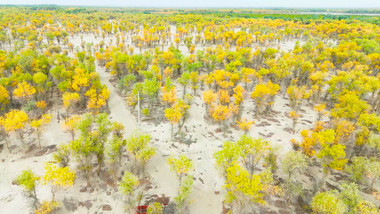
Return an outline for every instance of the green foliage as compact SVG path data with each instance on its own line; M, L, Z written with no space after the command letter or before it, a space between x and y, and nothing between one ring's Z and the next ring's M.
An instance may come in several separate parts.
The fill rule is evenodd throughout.
M241 150L242 159L244 164L246 168L249 172L250 174L254 174L253 173L261 160L268 154L271 149L269 142L264 140L260 138L256 139L254 139L251 137L244 135L237 142Z
M67 166L70 159L70 150L69 145L65 144L60 144L56 152L53 153L53 160L55 161L63 167L65 167Z
M370 161L371 162L367 165L367 169L366 171L367 177L371 179L370 189L373 190L374 190L374 186L377 179L378 180L380 177L380 161L374 159Z
M308 159L306 155L299 151L288 151L290 152L286 153L282 161L282 170L287 176L289 181L290 180L291 180L292 175L297 174L295 173L300 173L304 171L308 165Z
M105 147L105 151L111 162L113 163L121 159L122 151L124 143L122 139L119 137L113 134L112 139L109 140Z
M322 164L325 170L331 169L338 170L342 170L347 161L347 159L345 159L345 146L340 144L337 144L333 145L325 145L322 149L318 154L317 156L322 162Z
M143 84L142 87L142 91L143 95L147 96L149 99L151 103L152 106L154 104L152 103L156 100L158 93L158 92L160 88L160 82L155 78L151 79L153 80L145 79Z
M216 164L220 171L223 175L226 175L227 171L227 169L231 167L240 157L241 156L241 152L240 148L236 143L229 141L225 142L224 143L222 149L217 152L213 155L216 161Z
M379 213L378 209L373 203L366 201L362 201L357 204L356 209L357 213L362 214L377 214Z
M127 75L126 75L119 80L119 87L122 91L126 91L129 90L129 89L136 80L136 76L133 74L129 74Z
M171 170L175 172L176 173L179 180L181 181L184 175L188 173L193 167L193 163L192 160L184 155L180 155L179 158L171 157L168 158L167 161L170 166Z
M135 160L141 162L143 169L148 160L149 161L153 156L154 156L156 152L154 147L151 146L151 136L148 134L134 134L127 139L127 143L126 148L128 152L132 154Z
M314 196L312 200L311 205L313 212L317 213L318 214L343 214L347 211L347 207L343 201L339 197L336 191L328 191L324 192L319 192Z
M372 148L373 148L379 152L380 152L380 135L375 134L372 132L371 131L368 141L368 146Z
M31 193L32 194L35 190L36 186L36 182L40 180L40 177L36 176L31 170L25 170L17 177L16 182L17 184L23 186L27 192Z
M359 194L359 190L358 186L354 183L342 183L340 187L341 188L340 197L343 202L347 205L349 214L350 213L356 213L356 207L361 200L362 200L360 195Z
M364 52L368 54L373 53L380 53L380 43L374 39L356 39L355 41L361 46Z
M174 199L179 210L181 210L185 204L191 191L193 184L193 177L189 175L182 179L178 194Z
M135 190L139 184L139 180L138 180L137 176L133 175L131 172L125 171L119 186L122 193L127 196L131 195Z
M149 206L147 210L147 214L162 214L163 212L163 208L162 204L158 202L154 202L154 203L149 204Z
M369 110L370 108L369 104L365 101L360 99L357 95L352 92L348 93L344 93L346 94L339 96L339 103L335 105L335 106L331 111L331 116L335 117L336 118L343 118L350 119L355 121L359 118L360 114L361 114Z
M189 72L183 72L181 77L178 80L178 81L184 88L184 93L185 95L185 91L186 87L189 85L191 78L190 80L190 76L191 76Z
M363 125L376 132L380 132L380 117L375 113L370 114L366 113L365 114L361 114L359 117L358 122Z
M369 160L365 157L356 156L351 159L351 164L350 164L345 167L345 171L349 173L354 181L359 182L363 180L365 173L367 165L369 162Z
M149 116L150 114L150 112L148 108L144 108L143 110L142 108L142 112L145 116Z

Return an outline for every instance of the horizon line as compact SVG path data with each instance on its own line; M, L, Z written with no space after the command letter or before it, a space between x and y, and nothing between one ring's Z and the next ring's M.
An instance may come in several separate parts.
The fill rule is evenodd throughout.
M118 5L120 6L100 5L74 5L52 4L0 4L0 7L9 6L48 6L69 7L73 7L106 8L119 8L142 9L275 9L282 9L289 10L294 9L298 10L303 9L336 9L347 10L351 9L364 10L379 10L380 12L380 7L370 8L372 7L292 7L270 6L247 7L231 7L203 6L169 6L165 7L155 6L126 6Z

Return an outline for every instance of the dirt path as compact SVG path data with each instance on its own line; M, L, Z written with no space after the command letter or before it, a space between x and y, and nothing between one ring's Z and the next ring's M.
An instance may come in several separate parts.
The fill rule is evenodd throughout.
M113 86L109 80L111 75L107 72L106 73L105 69L98 66L96 66L96 70L99 75L101 82L107 86L107 87L110 91L110 97L108 101L108 106L110 110L110 117L114 120L122 123L125 127L125 135L128 136L134 132L135 131L139 129L136 119L127 108L125 102L117 93L117 89Z

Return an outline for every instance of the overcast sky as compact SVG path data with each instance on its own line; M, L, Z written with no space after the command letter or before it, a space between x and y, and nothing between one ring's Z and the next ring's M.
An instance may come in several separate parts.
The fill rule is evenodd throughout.
M279 7L302 8L380 8L380 0L0 0L0 4L49 4L66 5L89 6L112 6L135 7L195 7L199 8L204 7L216 7L233 8L248 7L252 8L259 7Z

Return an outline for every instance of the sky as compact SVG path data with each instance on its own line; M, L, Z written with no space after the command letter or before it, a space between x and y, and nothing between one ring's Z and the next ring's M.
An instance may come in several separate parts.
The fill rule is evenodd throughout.
M64 5L87 6L111 6L134 7L158 7L195 8L206 8L204 7L213 8L246 8L244 7L253 8L274 7L297 8L361 8L380 9L380 0L0 0L0 5L9 4L49 4Z

